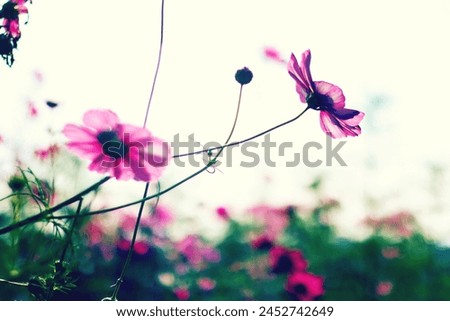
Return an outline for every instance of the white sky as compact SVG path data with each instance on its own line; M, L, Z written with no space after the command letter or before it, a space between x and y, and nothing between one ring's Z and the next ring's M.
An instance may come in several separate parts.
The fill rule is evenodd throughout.
M263 46L274 46L287 56L311 48L313 78L338 84L345 92L348 107L363 110L366 114L360 137L349 139L342 151L342 156L349 166L284 168L285 157L277 158L277 167L239 168L239 152L233 151L234 168L222 168L224 174L202 175L167 197L167 201L188 214L211 216L211 208L223 204L239 210L260 201L276 204L312 202L312 197L304 190L314 176L326 175L325 195L342 200L343 206L334 219L346 235L357 235L358 222L367 214L385 215L401 209L413 210L426 230L435 237L449 243L449 154L446 130L449 118L448 84L450 48L448 41L450 4L447 0L413 1L247 1L167 0L164 52L156 94L150 114L149 129L169 141L178 132L183 138L192 133L202 143L225 140L233 119L239 86L234 80L235 70L247 65L255 73L254 81L244 88L242 111L234 138L244 138L297 115L301 108L292 81L283 67L265 60L262 55ZM85 110L99 107L113 109L125 121L138 125L142 124L157 55L160 1L139 0L135 1L39 0L30 5L30 23L22 28L23 35L13 68L0 66L1 109L7 113L0 120L0 134L10 141L1 150L5 174L13 137L20 137L21 149L40 140L39 136L20 125L24 116L26 95L38 100L51 99L62 103L55 116L45 112L40 121L45 122L51 117L56 128L68 121L79 121ZM272 134L272 141L293 141L298 152L307 141L325 142L316 112L310 110L302 119ZM195 170L171 167L162 183L167 186ZM437 182L436 192L431 192L430 164L444 168ZM41 87L32 83L32 70L41 70L46 80ZM386 97L386 103L376 107L372 100L381 95ZM203 211L193 206L200 202L206 204ZM271 178L271 186L265 185L267 177ZM367 199L376 199L369 207Z

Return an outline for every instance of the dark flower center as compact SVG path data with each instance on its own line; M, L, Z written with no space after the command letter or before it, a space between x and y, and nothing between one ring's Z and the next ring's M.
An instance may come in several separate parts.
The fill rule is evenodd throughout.
M328 110L332 109L333 103L332 99L329 96L314 92L308 95L306 99L307 105L308 103L308 108L314 109L317 110Z
M97 136L98 141L102 144L102 150L103 154L116 159L122 158L128 154L129 150L128 146L127 146L120 140L115 131L102 131Z
M300 284L296 284L293 288L296 294L299 295L303 295L308 293L306 292L308 292L306 287L304 286L306 285Z
M290 272L293 266L293 263L289 255L288 254L284 254L279 257L278 261L275 266L273 270L273 272L278 273L285 273Z
M19 11L16 9L17 3L13 2L8 2L4 4L0 12L0 18L3 18L11 20L17 20L19 16Z

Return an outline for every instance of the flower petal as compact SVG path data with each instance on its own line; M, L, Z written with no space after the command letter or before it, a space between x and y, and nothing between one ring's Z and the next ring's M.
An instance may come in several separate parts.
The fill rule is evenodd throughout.
M63 132L65 136L71 140L78 142L81 142L92 143L97 141L96 134L92 129L84 127L85 126L80 126L69 124L68 124L63 128Z
M351 125L355 123L352 117L348 120L344 119L338 119L339 116L327 111L320 111L320 124L323 131L327 134L333 138L343 138L349 136L358 136L361 132L361 128L357 125ZM361 113L363 115L355 115L360 121L365 114Z
M343 109L345 106L345 97L342 90L337 86L327 82L323 81L315 81L314 84L315 84L316 92L320 94L325 95L330 98L333 102L333 106L331 106L335 109Z
M110 110L102 109L96 109L94 110L90 110L85 113L83 117L83 121L86 126L90 127L99 131L111 130L115 128L119 121L118 115Z
M303 73L303 70L305 70L305 67L301 68L300 67L296 58L292 52L289 62L288 60L288 72L291 77L296 81L296 91L300 94L300 98L303 103L306 103L306 96L313 91L313 85Z

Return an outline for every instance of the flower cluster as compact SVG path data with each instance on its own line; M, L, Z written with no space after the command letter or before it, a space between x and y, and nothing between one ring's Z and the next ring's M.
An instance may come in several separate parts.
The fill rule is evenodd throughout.
M28 9L25 4L29 0L8 0L2 7L0 11L0 20L1 18L0 27L0 54L6 62L8 66L12 66L14 59L13 50L17 49L18 42L21 36L20 23L20 18L21 14L28 14Z
M401 211L397 213L389 216L378 218L373 217L369 217L364 220L364 224L369 227L373 229L377 232L381 232L391 236L402 237L406 238L411 236L414 232L416 225L416 221L414 217L410 212Z

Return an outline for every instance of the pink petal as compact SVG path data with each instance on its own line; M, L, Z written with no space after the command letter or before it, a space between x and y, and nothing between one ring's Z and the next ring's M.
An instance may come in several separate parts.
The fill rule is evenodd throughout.
M323 81L315 81L314 84L315 84L316 92L317 92L323 95L330 97L333 102L333 108L336 109L341 109L345 107L345 97L342 90L337 86L327 82Z
M128 145L132 144L132 147L135 143L138 147L142 145L145 146L151 141L151 134L148 130L144 128L126 124L119 124L116 128L118 136Z
M361 128L357 125L350 125L355 122L351 120L347 124L347 120L337 118L333 113L326 111L320 111L320 124L323 131L327 134L333 138L343 138L349 136L358 136L361 132ZM359 119L361 116L358 116Z
M305 92L309 93L314 91L314 84L311 77L310 68L310 51L308 50L302 54L302 60L300 66L294 54L292 52L290 59L288 63L288 71L291 76L296 81L298 85L304 87Z
M364 113L356 110L350 109L339 109L334 111L333 110L333 114L342 121L345 121L346 124L350 126L357 126L361 122L365 115Z
M92 159L102 154L102 149L99 143L94 144L90 143L76 142L69 142L67 145L68 148L75 153L80 156L85 158Z
M90 110L85 113L83 117L83 121L86 126L90 127L99 131L113 130L119 122L119 118L115 113L110 110L102 109L95 110Z
M63 128L63 132L66 137L73 141L78 142L93 143L98 141L96 137L96 133L92 129L81 126L74 125L70 124L68 124Z
M303 78L302 72L299 66L296 58L294 54L291 54L290 60L288 62L288 72L291 77L296 81L296 89L299 94L300 94L300 98L302 103L306 103L306 97L310 92L311 94L312 90L304 77Z

